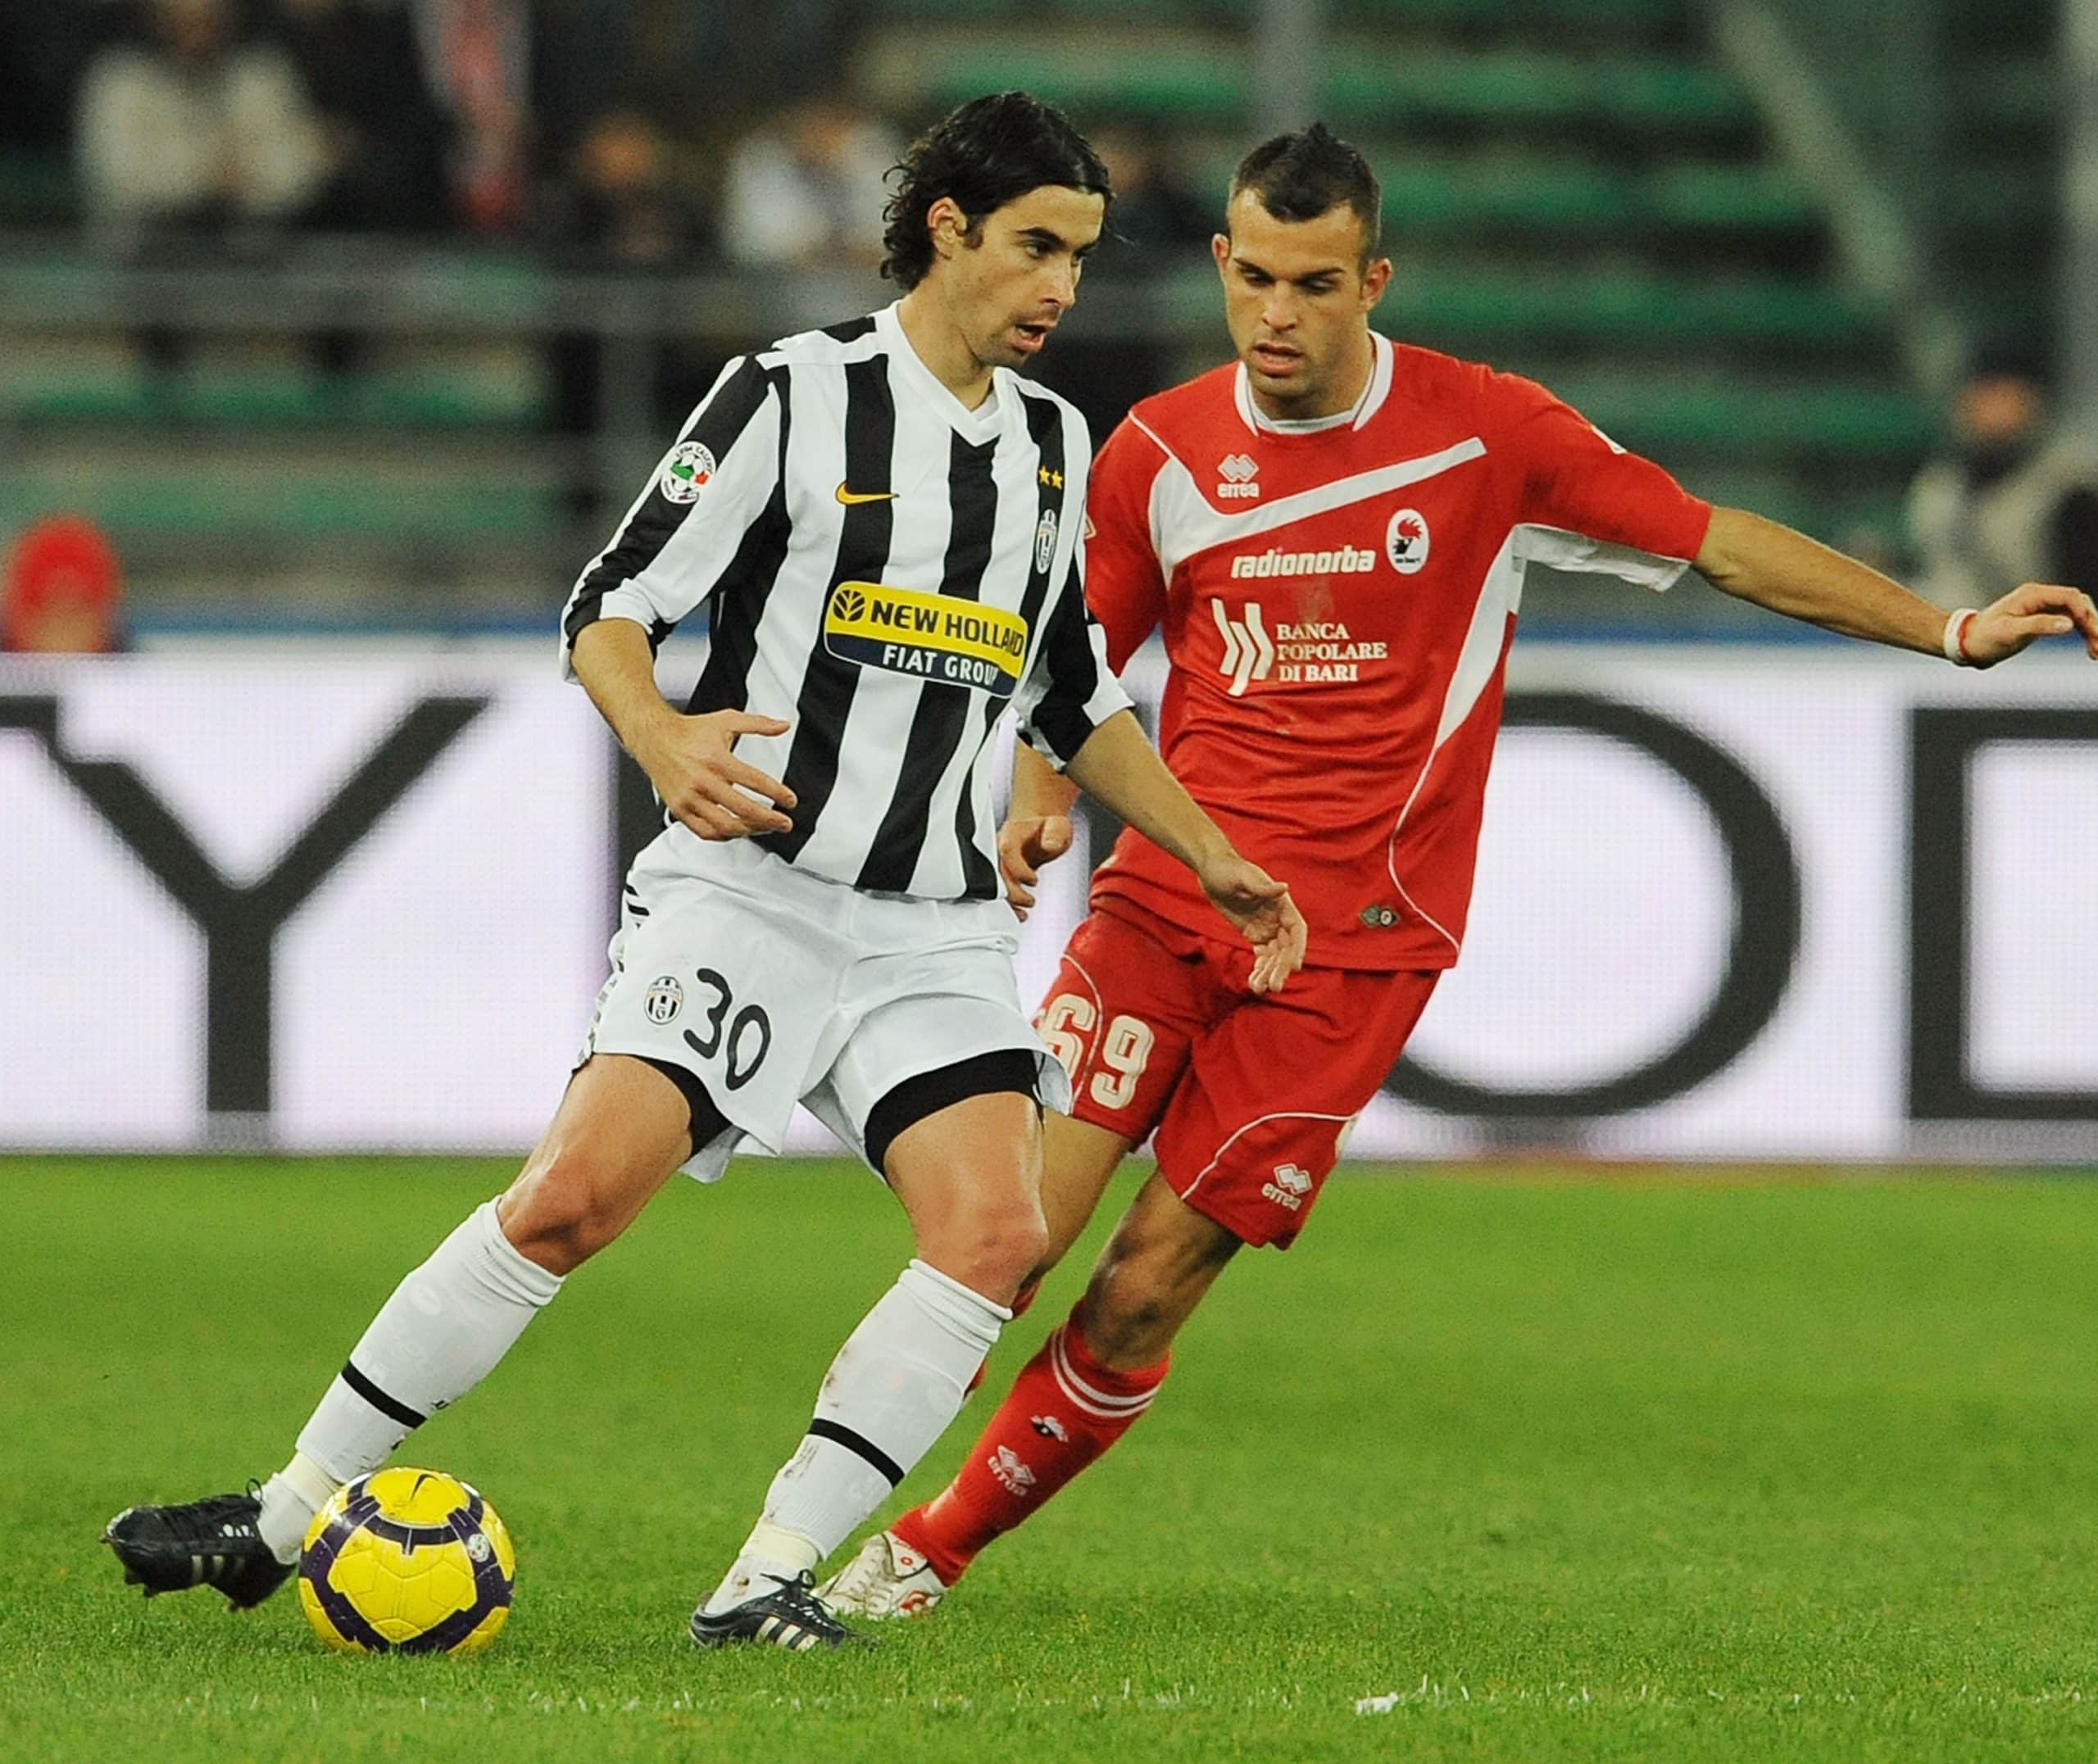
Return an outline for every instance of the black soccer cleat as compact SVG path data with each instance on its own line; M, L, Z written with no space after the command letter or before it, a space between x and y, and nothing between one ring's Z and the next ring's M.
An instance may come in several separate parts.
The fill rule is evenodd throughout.
M777 1576L766 1576L777 1583L776 1590L748 1600L719 1615L708 1616L703 1606L694 1612L690 1623L691 1638L702 1647L714 1647L746 1642L771 1645L798 1652L816 1648L836 1648L847 1644L871 1645L870 1639L842 1623L814 1592L814 1575L806 1570L791 1580Z
M131 1506L110 1521L102 1536L125 1569L126 1584L143 1585L146 1597L207 1585L225 1594L236 1610L260 1604L293 1572L293 1566L279 1562L258 1532L260 1503L252 1485L248 1494L219 1495L175 1506Z

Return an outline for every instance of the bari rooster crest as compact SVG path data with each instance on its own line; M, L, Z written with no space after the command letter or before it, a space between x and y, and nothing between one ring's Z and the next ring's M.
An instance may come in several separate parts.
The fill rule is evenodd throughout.
M1387 529L1387 554L1395 570L1402 574L1413 574L1423 568L1428 558L1430 539L1427 522L1419 511L1407 507L1395 512Z

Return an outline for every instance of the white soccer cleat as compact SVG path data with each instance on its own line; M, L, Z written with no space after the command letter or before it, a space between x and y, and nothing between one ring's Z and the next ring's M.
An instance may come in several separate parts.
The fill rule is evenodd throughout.
M837 1613L872 1621L921 1617L929 1612L949 1591L925 1557L910 1548L892 1533L886 1530L869 1536L854 1558L818 1589L821 1598Z

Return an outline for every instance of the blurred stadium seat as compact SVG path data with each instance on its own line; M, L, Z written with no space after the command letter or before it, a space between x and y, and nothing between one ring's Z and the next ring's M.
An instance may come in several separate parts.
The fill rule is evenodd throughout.
M160 607L256 605L291 564L309 578L316 550L344 578L336 600L380 619L537 618L623 501L696 377L780 329L776 288L713 271L624 300L519 241L420 246L406 257L370 240L282 240L243 268L143 270L97 260L78 241L79 199L62 144L0 143L0 224L10 265L0 306L0 437L14 465L0 488L0 523L12 524L61 501L96 513L126 545L146 628ZM1378 322L1393 334L1495 361L1552 383L1627 446L1655 455L1705 495L1742 501L1883 558L1898 555L1900 492L1933 437L1933 406L1902 351L1901 319L1845 279L1819 194L1778 152L1749 85L1719 56L1694 0L1328 0L1316 79L1323 114L1365 147L1385 179L1388 241L1398 271ZM1963 0L1856 11L1777 0L1778 10L1898 183L1945 171L1924 220L1959 247L1935 254L1947 302L1990 329L2046 324L2055 215L2050 195L2059 99L2048 71L2054 10ZM1255 133L1254 0L1042 0L1020 34L997 0L875 0L843 75L867 103L907 125L981 90L1020 84L1161 141L1210 201ZM1213 360L1220 340L1210 272L1201 260L1140 280L1110 252L1098 263L1089 302L1043 371L1105 419L1164 379ZM553 339L566 334L594 351L579 424ZM1922 50L1888 51L1900 30L1932 35L1942 77L1916 102ZM879 286L842 274L810 299L812 308L884 298ZM185 338L178 363L149 368L136 342L147 325ZM1899 158L1933 102L1939 160L1919 170ZM329 335L344 358L327 366L309 341Z
M1378 321L1392 334L1491 360L1547 380L1628 446L1660 456L1705 493L1746 501L1823 536L1892 552L1903 487L1932 438L1933 414L1900 361L1893 316L1847 288L1835 272L1824 220L1810 192L1768 145L1747 88L1704 46L1699 8L1679 0L1337 0L1320 76L1324 114L1369 150L1385 180L1387 242L1398 270ZM1183 137L1206 187L1219 195L1251 131L1252 78L1243 30L1251 11L1151 1L1120 7L1076 2L1043 9L1022 49L977 0L892 0L861 53L862 82L882 102L904 111L930 109L993 84L1029 84L1079 109L1136 117ZM1160 309L1197 336L1215 292L1204 265L1158 290Z

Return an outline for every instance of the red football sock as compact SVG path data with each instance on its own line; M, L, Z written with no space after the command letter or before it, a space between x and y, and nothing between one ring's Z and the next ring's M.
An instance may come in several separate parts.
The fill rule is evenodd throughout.
M1074 1312L1019 1373L1013 1389L982 1434L953 1482L936 1499L905 1515L890 1527L907 1546L928 1558L942 1580L951 1587L986 1544L1018 1525L1114 1444L1148 1406L1169 1368L1170 1358L1137 1372L1116 1372L1098 1363L1084 1344Z

